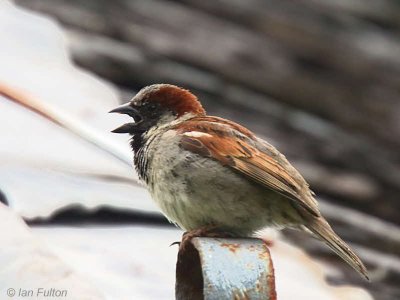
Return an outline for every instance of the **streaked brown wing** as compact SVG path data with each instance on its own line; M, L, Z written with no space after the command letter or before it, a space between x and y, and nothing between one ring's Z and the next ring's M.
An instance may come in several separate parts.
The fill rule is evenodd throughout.
M301 193L302 187L283 165L269 155L249 144L243 136L239 134L235 135L235 131L231 130L229 135L226 131L220 131L221 127L219 124L216 129L211 122L198 127L189 126L185 128L177 128L181 136L181 145L184 149L203 156L213 158L217 160L222 164L231 168L260 184L279 193L292 200L298 205L304 208L316 217L320 215L318 209L313 200L304 199Z

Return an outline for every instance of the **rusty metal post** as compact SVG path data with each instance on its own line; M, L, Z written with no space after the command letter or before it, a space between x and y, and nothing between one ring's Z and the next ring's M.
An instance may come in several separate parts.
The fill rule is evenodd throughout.
M254 239L212 238L195 238L186 246L184 251L179 251L176 272L176 300L217 300L232 299L239 300L276 300L275 281L272 260L267 245L262 240Z

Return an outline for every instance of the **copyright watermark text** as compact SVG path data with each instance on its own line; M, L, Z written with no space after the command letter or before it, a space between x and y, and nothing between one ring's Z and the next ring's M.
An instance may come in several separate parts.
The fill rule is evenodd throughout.
M52 288L37 288L33 289L15 288L8 288L6 292L7 296L10 298L17 298L15 299L22 298L66 298L68 294L67 290Z

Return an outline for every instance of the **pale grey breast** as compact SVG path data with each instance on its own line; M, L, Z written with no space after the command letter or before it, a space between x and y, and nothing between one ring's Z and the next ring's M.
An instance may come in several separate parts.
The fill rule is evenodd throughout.
M147 185L152 196L166 216L185 230L190 230L209 225L218 226L222 229L231 231L236 234L246 236L263 227L280 225L288 222L287 218L296 218L296 214L289 200L247 179L212 159L203 157L180 148L179 143L179 137L171 130L160 134L147 144L148 155L146 159L148 176Z

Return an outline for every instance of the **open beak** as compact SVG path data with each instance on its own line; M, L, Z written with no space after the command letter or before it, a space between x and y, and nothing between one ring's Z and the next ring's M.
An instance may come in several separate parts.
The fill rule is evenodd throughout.
M136 121L131 123L127 123L113 130L112 131L112 132L117 133L133 133L138 123L142 120L141 115L139 111L133 107L132 107L130 103L129 103L122 105L108 112L111 113L115 113L126 114L132 117L132 118Z

